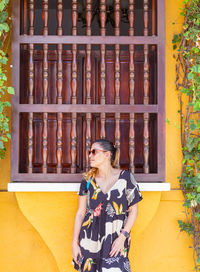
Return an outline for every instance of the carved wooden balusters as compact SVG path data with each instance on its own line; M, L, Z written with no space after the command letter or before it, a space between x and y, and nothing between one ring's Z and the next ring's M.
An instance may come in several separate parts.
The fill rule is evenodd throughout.
M150 113L146 112L144 114L144 134L143 132L144 140L144 173L149 173L149 114ZM149 103L149 46L148 44L144 44L144 105L150 104ZM144 36L148 36L149 34L148 24L149 22L149 4L148 0L144 0L143 2L144 6Z
M48 44L43 44L43 104L48 104ZM43 153L42 151L43 161L42 172L45 173L47 173L47 160L48 140L48 114L49 113L45 112L43 114L43 130L42 134L43 140ZM43 34L44 36L48 35L48 0L43 0L43 11L42 9L43 17Z
M100 47L100 91L101 89L100 98L100 103L103 105L105 105L105 95L106 77L106 59L105 61L106 53L106 48L105 44L101 44ZM105 28L106 22L106 0L100 0L100 21L101 25L100 32L101 36L105 36L106 34L106 26ZM105 121L106 115L105 113L101 113L100 115L101 127L100 136L101 138L105 138Z
M91 56L92 52L92 45L86 43L85 73L86 104L91 104L91 91L92 81L91 77L92 71L92 60ZM106 45L102 43L100 45L100 104L105 106L106 100L105 92L106 80ZM76 173L77 147L77 113L72 111L71 116L71 173ZM71 82L72 99L71 104L77 104L77 92L78 84L77 79L78 75L77 68L77 44L72 44ZM62 58L63 44L57 44L57 104L62 104L63 74L63 62ZM129 128L129 165L131 172L135 171L134 163L135 153L135 114L131 111L129 114L130 121ZM115 96L115 104L120 106L120 44L115 44L114 82ZM129 102L132 106L134 104L135 78L135 65L134 60L135 48L134 44L129 44L129 87L130 93ZM57 173L62 173L62 131L63 113L57 112L57 148L56 152L57 160ZM43 78L42 82L43 88L43 103L48 105L48 44L43 44ZM144 105L149 104L149 46L144 43ZM149 113L144 113L144 173L149 173ZM43 173L47 173L47 151L48 129L48 114L46 111L43 115L43 125L42 138L43 148L42 152L43 160ZM33 56L34 48L34 44L29 44L29 103L33 105L33 93L34 71ZM86 113L86 131L85 168L86 172L89 168L88 150L91 148L91 132L92 112ZM29 141L28 154L28 172L32 174L33 146L33 113L29 113L29 124L28 137ZM106 0L100 0L100 36L106 36ZM62 23L63 19L63 0L57 0L57 35L62 37L63 33ZM91 25L92 17L92 0L86 0L86 35L91 37L92 33ZM114 15L115 25L114 36L120 36L120 0L114 0ZM72 36L77 36L78 6L78 0L72 0ZM143 0L144 14L143 13L144 27L144 36L149 36L149 0ZM134 36L134 10L135 0L129 0L129 9L128 13L129 23L129 36ZM43 9L42 13L43 17L43 35L48 35L48 0L42 0ZM115 113L115 145L120 153L120 112ZM29 0L29 35L34 35L34 0ZM100 137L102 138L106 137L105 123L106 117L106 112L100 112L100 124L101 122ZM156 35L156 29L155 0L152 0L152 35ZM120 154L116 164L118 168L120 165Z
M130 120L129 135L129 165L130 169L134 174L135 169L134 165L135 151L135 131L134 127L135 119L135 114L131 112L129 115ZM134 103L134 98L135 80L135 76L134 57L134 51L135 49L133 44L130 44L129 47L129 85L130 95L129 102L132 106ZM129 36L134 36L134 0L129 0Z
M58 36L62 36L63 34L62 21L63 23L63 0L57 0L57 25L58 23L57 28L57 34Z
M86 104L91 104L91 44L87 44L86 47L86 70L85 68L86 74ZM91 126L92 114L90 113L86 113L86 155L85 153L86 161L86 171L90 170L89 169L89 160L88 151L90 150L91 144ZM92 0L87 0L86 3L86 34L87 36L91 36L92 32L91 30L92 12Z
M76 112L72 112L72 117L71 136L71 173L75 173L76 171L76 167L77 147L77 114ZM77 55L77 44L72 44L72 54L71 73L71 81L72 99L72 104L77 104ZM77 8L78 0L72 0L72 35L75 36L77 35L77 28L78 12Z
M63 44L58 44L57 47L57 104L62 104L62 97L63 79L63 74L62 55ZM57 173L62 173L62 125L63 115L61 112L57 113ZM57 0L57 20L58 24L57 29L57 34L58 36L62 36L63 32L62 26L63 14L63 5L62 0Z
M33 112L29 112L28 117L29 126L28 127L28 173L32 173L33 171ZM31 44L29 46L29 93L28 102L29 104L33 104L33 97L34 79L34 63L33 58L34 50L34 46L35 45Z
M118 105L120 104L120 46L119 44L115 44L115 84L114 82L115 90L115 104ZM116 163L116 167L119 168L120 156L120 113L118 112L116 113L115 114L115 145L117 149L119 155L117 160ZM115 28L115 33L114 31L115 36L120 36L120 0L115 0L114 4L114 8Z
M28 5L28 9L29 25L29 35L34 35L34 20L35 18L34 7L35 9L34 4L34 0L29 0Z
M34 46L31 42L28 47L29 55L29 86L28 84L29 88L28 102L29 104L33 104L33 99L34 79ZM28 173L32 173L33 171L33 112L29 112L28 117L28 124L29 122L28 129ZM29 19L29 35L34 35L34 0L30 0L29 3L29 13L28 11Z
M57 116L57 173L62 173L62 125L63 115L62 113L58 113Z

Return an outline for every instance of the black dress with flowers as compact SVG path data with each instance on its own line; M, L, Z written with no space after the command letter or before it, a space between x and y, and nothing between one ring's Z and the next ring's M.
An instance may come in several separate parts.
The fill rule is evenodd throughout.
M126 223L128 216L128 208L143 199L139 189L139 188L133 174L127 170L122 170L117 181L115 183L105 195L96 183L95 179L92 179L88 191L87 188L87 181L83 179L80 186L79 195L83 195L87 194L87 210L82 225L79 236L79 241L81 252L83 257L80 261L80 267L73 261L74 268L79 271L101 272L131 272L128 256L130 245L130 238L126 238L123 251L115 257L110 257L109 254L110 253L112 244L118 236Z

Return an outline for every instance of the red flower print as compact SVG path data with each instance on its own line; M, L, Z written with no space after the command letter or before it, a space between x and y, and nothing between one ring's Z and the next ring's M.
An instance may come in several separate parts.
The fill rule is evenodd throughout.
M100 203L94 211L94 216L100 216L102 207L102 203Z

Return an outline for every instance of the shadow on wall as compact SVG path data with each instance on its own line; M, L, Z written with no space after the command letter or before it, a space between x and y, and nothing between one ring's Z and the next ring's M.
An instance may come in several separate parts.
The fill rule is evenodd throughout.
M0 195L0 263L0 271L5 272L33 272L37 272L41 271L46 272L59 272L56 262L53 255L48 247L44 242L40 235L37 231L24 216L19 207L16 198L15 193L9 193L1 192Z

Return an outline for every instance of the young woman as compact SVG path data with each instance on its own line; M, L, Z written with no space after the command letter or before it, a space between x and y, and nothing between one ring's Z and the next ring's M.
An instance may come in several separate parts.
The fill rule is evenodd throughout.
M79 193L79 203L78 210L75 217L72 247L73 264L75 269L79 271L102 272L127 272L131 272L128 256L130 245L130 232L138 214L138 208L137 204L142 198L138 185L132 173L127 170L121 170L114 168L117 157L117 153L113 143L105 139L100 139L95 141L92 145L89 155L91 169L84 176L81 182Z

